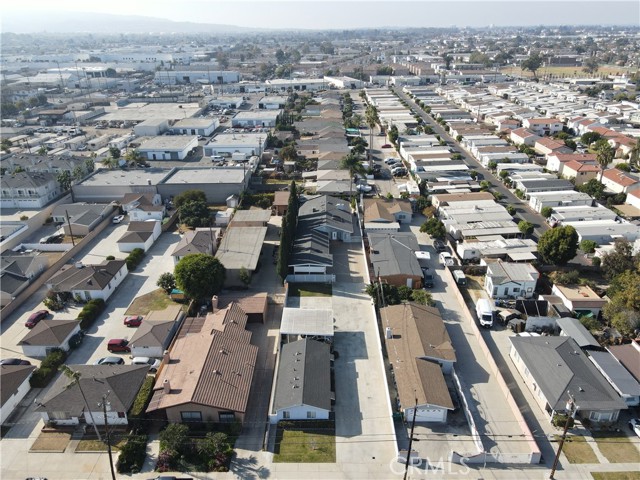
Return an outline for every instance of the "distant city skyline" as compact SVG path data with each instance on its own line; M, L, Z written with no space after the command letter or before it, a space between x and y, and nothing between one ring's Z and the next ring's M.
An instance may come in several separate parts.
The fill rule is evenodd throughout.
M49 17L53 31L55 16L83 12L122 15L138 15L174 21L216 24L253 28L280 29L314 29L451 27L459 27L565 25L637 25L640 17L640 2L633 0L596 1L592 0L497 0L403 1L399 2L354 0L345 2L300 0L273 1L263 0L244 1L196 0L113 0L106 2L91 2L75 0L22 0L2 7L6 17L2 24L2 31L29 31L29 17L54 15ZM34 21L34 31L42 31L42 22Z

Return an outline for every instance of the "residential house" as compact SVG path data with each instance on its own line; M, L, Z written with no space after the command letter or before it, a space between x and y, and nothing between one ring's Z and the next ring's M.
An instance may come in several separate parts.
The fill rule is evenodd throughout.
M129 216L130 221L140 221L153 220L162 221L164 217L166 209L162 203L161 196L156 193L126 193L121 202L122 208Z
M106 218L112 215L114 211L114 206L107 204L98 204L74 203L72 204L65 204L56 206L53 210L51 215L54 223L61 223L64 231L65 235L86 236L98 225Z
M272 211L273 215L280 216L285 216L288 207L290 192L288 191L277 191L274 195L274 200L272 206Z
M288 307L284 307L280 325L280 336L282 343L287 343L306 338L312 338L325 342L332 343L334 335L334 322L333 311L330 309L317 309Z
M529 197L529 204L532 209L539 213L546 207L550 207L585 206L591 206L593 203L593 198L586 193L580 192L573 190L565 190L561 191L555 191L531 193Z
M55 175L51 173L41 172L34 173L28 172L21 172L19 173L7 174L0 176L0 208L7 209L29 209L36 210L41 208L55 199L60 195L61 191Z
M512 130L509 135L512 142L516 145L525 145L531 147L533 147L540 136L529 130L525 128L517 128L519 129Z
M629 407L638 406L640 403L640 384L610 352L588 351L589 359Z
M420 305L410 302L381 309L381 316L388 325L384 336L389 360L397 387L397 402L407 422L415 418L415 422L446 423L447 413L454 408L443 372L450 373L456 357L444 324L436 308Z
M526 263L510 263L499 260L496 262L491 262L487 264L487 271L485 277L485 289L491 298L510 298L514 297L531 298L534 294L537 283L539 277L539 273L533 265Z
M415 289L421 288L423 279L423 273L416 254L420 249L415 235L410 232L401 232L389 233L373 232L368 234L369 244L369 259L373 274L379 280L395 286L405 286Z
M554 118L527 118L523 120L523 127L532 131L539 136L552 136L562 131L563 127L563 123L559 120Z
M332 416L332 403L334 396L331 390L331 360L330 345L310 338L306 338L282 345L280 351L275 381L275 389L269 416L271 423L276 423L282 420L326 420Z
M631 374L636 380L640 382L640 344L637 340L633 340L630 344L608 346L607 349Z
M585 163L593 165L597 165L597 154L592 154L570 153L565 154L559 153L547 155L547 160L546 169L552 172L556 172L561 176L563 173L563 169L565 164L572 161L576 161L581 163Z
M66 351L70 350L69 342L73 336L77 334L80 330L80 324L77 319L69 320L56 320L46 319L37 323L17 344L20 345L24 355L30 357L45 357L50 353L52 349L58 348Z
M0 425L4 424L13 412L16 407L20 404L31 388L29 381L33 372L36 367L29 365L0 365Z
M148 365L70 365L71 370L78 373L78 379L74 380L65 375L59 375L55 382L43 397L38 399L38 406L35 411L40 412L45 423L52 423L59 426L71 426L80 424L95 425L128 425L128 414L148 373ZM107 394L108 399L106 419L102 406Z
M3 255L0 258L0 306L3 307L8 304L18 295L36 278L49 266L49 257L39 252L34 253L18 255Z
M81 263L63 266L58 273L52 276L46 284L48 288L57 293L69 293L75 298L79 298L83 300L88 300L100 298L106 301L124 279L128 272L125 260L111 260L95 265L85 265Z
M620 135L612 138L607 139L610 146L616 150L616 157L623 158L631 153L638 140L634 138L629 137Z
M141 357L162 358L174 337L185 316L181 305L172 304L163 310L152 310L145 316L141 324L136 330L129 342L129 346L134 357Z
M245 329L247 316L238 305L232 304L227 308L210 313L204 318L189 318L184 322L170 351L163 360L163 365L156 379L153 395L146 413L160 415L172 423L205 422L225 422L244 421L259 347L251 344L251 332Z
M573 153L571 149L564 144L566 143L547 137L543 137L535 141L534 147L535 151L540 154L544 155L561 154L566 154Z
M238 292L236 293L226 292L217 296L213 296L212 301L212 307L213 311L227 308L232 303L236 303L247 316L248 323L265 323L268 309L268 296L266 292Z
M174 260L175 265L184 257L191 254L200 254L215 255L222 236L222 228L197 228L194 230L189 230L184 233L180 241L176 246L171 254Z
M564 164L562 171L562 177L566 179L573 180L576 186L586 183L590 180L599 178L601 172L601 168L599 165L589 164L573 160Z
M592 314L595 318L599 315L602 308L608 301L601 298L587 285L563 285L555 284L552 288L552 293L560 298L564 306L572 312L576 312L576 314Z
M631 191L640 189L640 181L636 177L615 168L611 168L605 170L601 177L601 181L605 188L607 190L614 193L627 193Z
M389 232L396 232L400 230L400 224L405 223L410 223L412 218L412 207L409 200L397 199L365 198L363 203L365 232L369 233L378 231Z
M616 421L621 410L628 407L588 359L587 355L571 337L539 336L510 336L511 345L510 357L541 409L552 416L556 413L567 413L567 402L573 399L579 417L595 423L611 423Z
M603 349L598 342L584 325L577 318L569 317L561 317L556 319L556 324L559 329L559 334L562 336L569 336L577 343L580 348L586 351L601 351Z
M244 286L241 273L244 271L251 277L257 267L267 231L267 226L253 227L239 227L230 225L226 230L215 255L225 268L226 270L225 286Z
M117 242L118 250L122 252L130 252L137 248L148 251L160 235L162 231L160 222L156 220L150 220L146 221L130 221L128 225L127 230Z

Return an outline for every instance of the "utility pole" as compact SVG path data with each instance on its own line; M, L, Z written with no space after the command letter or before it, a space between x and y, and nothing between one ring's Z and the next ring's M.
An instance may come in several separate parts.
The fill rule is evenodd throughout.
M553 480L559 460L567 434L570 423L573 423L578 410L573 397L569 392L567 392L570 398L570 399L567 403L567 409L569 410L561 438L559 443L558 450L556 454L550 474L549 479Z
M108 426L107 409L107 405L111 405L106 400L111 391L107 391L106 395L103 395L101 405L99 402L98 406L102 406L103 410L105 430L105 440L107 445L109 461L111 473L112 480L116 480L116 478L113 464L112 451L110 441L110 434Z
M72 380L71 384L69 386L70 388L73 384L77 385L83 399L86 408L92 423L97 436L100 441L102 441L101 437L94 418L93 413L91 409L88 404L87 399L82 389L80 381L81 376L79 372L71 370L67 365L63 365L58 368L66 376Z
M67 210L65 210L65 214L69 230L69 234L71 237L73 247L74 246L75 246L74 236L73 236L71 227L69 215Z
M407 480L408 470L411 457L412 446L414 433L414 429L416 421L416 414L418 405L417 402L417 396L415 399L415 404L413 412L408 448L407 457L405 465L405 470L403 480Z

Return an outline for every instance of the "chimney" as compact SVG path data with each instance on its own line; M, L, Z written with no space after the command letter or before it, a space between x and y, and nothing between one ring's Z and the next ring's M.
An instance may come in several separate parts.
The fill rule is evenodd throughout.
M165 350L163 354L163 356L162 363L166 364L170 363L171 357L170 359L170 354L168 350Z
M211 300L212 312L213 313L215 313L218 308L218 297L217 295L213 295Z
M170 393L171 389L169 379L165 379L163 382L163 393L168 394Z

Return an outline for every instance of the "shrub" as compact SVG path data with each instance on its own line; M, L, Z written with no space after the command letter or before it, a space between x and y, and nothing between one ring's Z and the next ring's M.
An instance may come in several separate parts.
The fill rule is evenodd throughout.
M130 435L120 449L120 454L116 463L116 468L119 473L136 473L140 471L146 458L147 435L137 435Z
M133 425L136 425L140 423L146 423L137 421L144 418L146 408L151 398L153 391L153 387L155 379L153 376L148 376L145 380L137 395L129 412L128 416Z
M29 217L26 215L22 215L20 218L21 221L25 221L28 220Z
M115 260L115 257L112 255L110 255L106 257L107 262L108 261Z
M592 265L598 267L601 265L601 258L599 257L593 257L592 260Z
M80 320L80 328L84 330L88 329L102 312L105 308L105 304L104 300L100 299L93 299L86 303L77 318Z
M568 421L569 423L569 428L572 428L574 424L574 419L566 415L555 413L552 421L553 425L559 428L563 428L564 427L566 422Z
M145 251L139 248L135 248L125 259L128 270L131 271L135 269L141 262L145 255Z
M44 306L48 309L54 311L58 311L64 309L64 304L58 297L58 295L50 291L47 295L43 302Z
M512 205L507 205L506 208L507 212L512 216L514 216L516 213L516 208Z
M593 253L598 245L595 241L586 239L580 242L579 247L584 253Z
M59 366L63 364L67 357L67 352L61 349L55 348L49 353L41 363L40 367L36 368L30 379L30 385L34 388L45 388L58 371Z
M49 224L53 222L53 218L50 216L45 220L45 224Z

